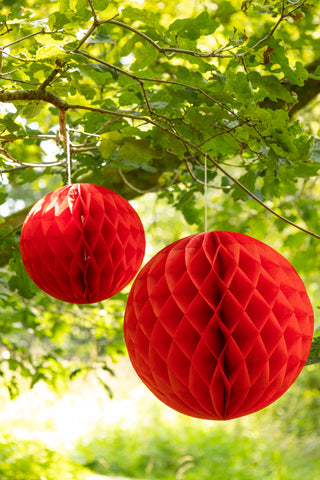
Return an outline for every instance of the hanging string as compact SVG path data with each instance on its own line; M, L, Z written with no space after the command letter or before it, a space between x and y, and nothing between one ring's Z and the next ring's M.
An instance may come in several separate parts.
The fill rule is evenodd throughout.
M58 137L63 146L65 154L66 160L66 184L71 185L72 164L71 151L69 131L67 123L66 110L60 108L59 115L59 133Z
M72 181L71 180L72 167L72 163L70 147L70 143L69 130L67 126L65 133L66 141L66 149L65 147L66 152L67 172L67 181L68 185L71 185Z
M207 170L207 154L205 154L204 159L204 193L205 213L204 223L205 227L205 232L209 231L208 230L208 194L207 196L208 191L208 187Z

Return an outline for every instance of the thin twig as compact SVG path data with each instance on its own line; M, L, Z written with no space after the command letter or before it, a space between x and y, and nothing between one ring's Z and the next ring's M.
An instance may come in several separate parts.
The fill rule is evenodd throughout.
M91 151L98 151L99 149L99 147L97 146L84 146L86 147L80 146L76 146L74 145L70 147L71 151L71 152L78 153L83 153Z
M30 167L28 166L16 166L12 168L2 169L0 171L0 175L1 175L5 173L10 173L14 172L18 170L22 170Z
M140 189L131 184L125 176L121 169L118 169L118 173L122 180L129 188L137 193L141 194L145 194L160 191L165 189L172 185L176 182L179 177L179 173L176 173L171 181L166 182L162 184L149 189L145 190Z
M77 52L80 48L85 42L92 34L96 29L98 26L98 24L94 23L93 23L81 40L79 42L77 46L74 50L74 52Z
M8 143L11 143L18 140L22 140L37 139L41 140L52 139L56 139L56 135L35 135L31 136L16 136L12 138L0 140L0 142L3 146L4 145Z
M20 230L23 224L24 223L21 223L6 234L1 237L0 239L1 241L4 240L13 234L17 231Z
M152 116L153 114L153 112L150 106L149 101L147 97L146 91L145 90L144 83L145 82L141 81L139 83L142 90L143 95L148 109L150 115Z
M93 16L93 22L89 29L88 30L79 42L77 46L74 51L78 51L80 48L92 34L101 23L98 17L94 7L93 2L92 0L88 0L89 5Z
M1 47L1 50L5 50L4 49L16 44L22 42L27 39L38 35L40 34L51 33L55 33L53 32L45 32L45 30L43 27L41 30L25 36L11 42Z
M243 121L243 122L229 129L224 130L209 137L202 141L198 146L202 146L206 144L208 142L217 137L225 134L229 134L233 131L245 124L246 122ZM215 128L219 128L220 127L215 125Z
M99 20L98 16L94 7L93 0L88 0L89 5L93 16L94 22L99 23Z
M20 61L21 62L27 63L32 62L36 62L36 60L29 58L31 59L28 59L22 58L7 52L3 52L3 55Z
M21 83L31 85L39 86L41 84L35 82L27 81L11 78L5 76L5 74L0 74L0 80L3 79L7 81L10 81L16 83Z
M129 188L137 193L142 194L150 193L150 192L154 191L153 189L147 190L143 190L136 187L129 182L121 170L122 169L118 169L118 173L122 180Z
M20 161L11 156L6 150L0 147L0 152L13 163L24 167L41 168L52 167L61 165L65 162L64 161L43 163L28 163Z

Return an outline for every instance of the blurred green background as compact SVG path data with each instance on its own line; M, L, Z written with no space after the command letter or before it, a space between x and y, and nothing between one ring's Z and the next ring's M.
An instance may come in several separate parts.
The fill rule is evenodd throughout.
M264 410L250 416L225 422L212 422L189 418L173 411L156 400L136 378L127 360L123 358L117 366L117 379L112 382L116 395L113 400L107 399L102 387L93 378L74 382L68 392L56 396L45 384L38 384L32 392L26 392L11 403L2 398L1 411L0 470L1 478L22 480L97 479L93 474L110 477L149 479L221 479L254 480L258 479L283 480L315 480L320 470L319 449L320 445L319 396L320 385L318 372L315 367L306 367L298 380L282 398Z

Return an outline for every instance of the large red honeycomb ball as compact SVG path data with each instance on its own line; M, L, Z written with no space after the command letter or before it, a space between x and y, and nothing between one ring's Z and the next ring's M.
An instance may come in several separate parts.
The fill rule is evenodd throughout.
M143 226L137 213L125 199L116 193L104 187L90 184L73 184L75 185L61 187L39 200L29 212L22 227L20 248L23 262L30 277L42 290L56 298L71 303L85 304L97 302L110 297L117 293L130 282L137 272L142 262L145 248L145 238Z
M223 231L196 234L180 240L166 247L151 259L137 276L130 292L125 315L124 333L129 355L134 368L147 387L163 402L174 409L188 415L205 419L224 420L243 416L264 408L283 394L297 378L306 361L311 345L313 330L313 310L302 281L288 261L269 246L246 235Z

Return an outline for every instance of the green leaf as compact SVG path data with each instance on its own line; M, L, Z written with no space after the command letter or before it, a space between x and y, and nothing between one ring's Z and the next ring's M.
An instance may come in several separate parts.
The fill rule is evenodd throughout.
M27 105L20 113L25 116L24 117L28 118L32 118L36 116L41 112L42 108L41 104L39 103L34 102Z
M14 118L15 120L16 116L15 114L7 114L2 118L0 118L0 125L2 125L11 133L18 131L20 129L20 125L16 123L15 124Z
M311 74L309 74L309 77L315 80L319 81L320 79L320 65L318 65L315 71Z
M290 80L295 84L300 86L304 86L304 81L309 77L309 73L303 66L302 62L296 62L294 70L290 65L289 61L284 48L281 44L281 40L271 38L266 42L269 47L273 48L273 51L270 56L271 65L272 71L279 71L276 66L278 65L286 78Z
M112 6L112 2L108 2L105 0L94 0L94 5L95 9L101 13L102 11L104 16L100 18L111 18L119 14L119 10L117 6L113 5Z
M267 166L265 171L264 182L264 187L273 183L275 179L279 172L279 160L277 156L271 148L268 152L267 159Z
M36 61L54 57L60 57L65 54L64 50L61 48L55 45L47 45L42 47L41 47L37 50L36 57Z
M103 43L112 44L112 38L110 34L100 33L95 32L91 35L92 36L88 38L87 43L93 44L98 43Z
M233 6L231 2L225 0L220 3L220 4L215 14L216 17L222 19L224 23L225 22L227 23L231 21L232 15L232 14L237 12L237 9Z
M64 14L65 13L69 11L70 7L70 0L59 0L59 2L60 6L59 11Z
M148 164L152 163L152 159L161 158L162 156L162 149L157 146L151 146L150 140L146 139L141 139L124 135L116 131L114 132L110 132L101 136L102 139L100 143L99 150L103 158L109 159L114 156L117 158L120 163L119 168L123 165L127 170L129 166L135 168L140 167L148 171L153 172L156 170L152 167L148 167Z
M64 45L71 42L75 40L76 36L69 34L54 34L50 35L46 34L41 34L36 36L36 41L41 44L46 46L53 45L57 46L60 45ZM27 51L26 54L28 53Z
M123 137L121 133L117 132L109 132L109 133L101 135L101 141L99 145L99 151L104 159L105 159L109 160L113 154L116 149L118 145L120 145L123 140Z
M297 160L302 161L310 161L312 154L314 150L314 143L315 141L313 136L310 136L305 133L303 133L296 138L295 138L293 142L298 152L298 156Z
M189 225L199 224L200 210L196 206L196 199L193 191L182 191L179 195L175 205L176 208L181 211L185 219Z
M164 131L160 131L156 129L152 129L152 141L153 145L156 145L166 149L174 153L181 161L184 158L186 151L184 144L179 140L173 136Z
M113 78L112 72L105 65L99 64L90 63L88 64L83 64L78 65L78 67L79 71L86 75L88 77L95 81L96 84L101 86L109 83Z
M119 149L119 154L120 158L125 160L130 161L137 163L147 163L151 162L155 154L157 157L157 153L156 149L150 147L150 141L148 140L139 139L128 137L124 139L122 144Z
M74 370L70 373L70 378L71 380L75 378L81 374L82 372L83 374L83 368L78 368Z
M84 84L76 84L77 89L80 94L88 100L91 100L95 98L97 92L96 91L96 90L88 85Z
M178 36L192 40L196 40L204 35L209 35L213 34L219 25L219 22L209 15L208 11L204 11L195 18L191 18L181 19L176 20L171 24L169 28L169 32L173 34L173 36Z
M260 102L266 98L268 98L275 102L279 99L288 102L292 103L296 103L297 101L290 93L288 89L283 86L278 78L274 75L268 75L262 76L258 71L254 71L249 73L248 78L252 85L253 89L258 91L254 93L254 97L256 102Z
M253 92L247 76L244 72L236 72L236 73L232 70L228 70L226 74L226 87L227 91L232 92L235 96L237 101L245 105L252 102L253 98Z
M320 163L320 140L319 138L315 138L314 141L313 147L310 159L314 162Z
M141 42L141 38L136 35L127 43L123 52L124 57L130 53L134 53L135 57L135 62L130 66L133 71L143 70L155 62L159 54L156 48L147 42Z
M302 178L306 178L318 176L318 173L320 169L320 165L317 163L308 163L304 162L304 163L301 162L293 166L293 172L296 177Z
M312 343L310 351L308 358L306 362L306 365L312 365L310 364L320 363L320 337L314 337Z
M67 16L63 13L59 12L55 12L51 14L50 14L48 18L48 23L51 30L59 30L63 28L66 24L68 24L72 23L72 19Z
M77 0L76 6L76 10L77 12L86 11L84 10L88 9L88 1L86 0Z
M155 102L149 102L149 104L152 110L153 109L165 109L168 105L168 103L163 101L157 101Z
M19 252L15 252L9 263L9 269L13 274L10 279L8 283L9 288L12 292L16 291L23 297L29 299L33 297L35 293L38 289L32 281L26 271L22 262Z
M105 383L101 378L98 378L98 379L100 383L106 391L108 394L110 399L113 399L114 395L114 394L110 386Z
M248 172L239 178L239 182L249 190L252 194L255 190L255 184L257 176L256 177L256 172L252 170L249 170ZM248 195L242 188L237 185L234 185L234 189L232 195L234 199L234 200L238 200L243 199L248 197Z
M132 22L137 21L144 23L150 27L154 27L157 28L159 23L156 15L150 10L134 8L135 7L127 7L122 10L122 16L124 19L128 19Z
M239 143L234 137L227 133L220 135L221 131L216 131L219 135L213 138L205 143L203 148L206 152L211 154L214 158L218 159L225 156L233 156L239 151L240 145Z

